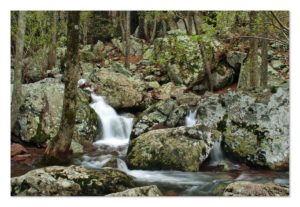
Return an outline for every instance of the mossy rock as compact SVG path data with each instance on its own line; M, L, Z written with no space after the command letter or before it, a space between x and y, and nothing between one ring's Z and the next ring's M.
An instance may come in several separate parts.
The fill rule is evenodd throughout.
M221 134L215 130L211 130L204 126L197 126L193 127L182 127L166 129L153 130L143 134L131 141L127 155L127 163L130 168L150 170L171 170L194 171L198 171L199 167L204 160L208 157L209 153L213 146L213 144L221 139Z
M11 178L11 195L14 196L100 196L112 193L120 192L136 186L132 178L123 172L115 169L108 168L97 170L91 170L78 166L73 165L68 167L58 166L53 166L30 171L22 176Z

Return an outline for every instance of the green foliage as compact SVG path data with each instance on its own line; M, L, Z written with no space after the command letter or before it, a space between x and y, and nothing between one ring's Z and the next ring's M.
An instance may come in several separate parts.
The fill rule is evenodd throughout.
M154 50L156 55L154 58L154 62L158 64L163 65L167 63L176 64L181 66L190 70L198 69L201 64L201 58L199 54L199 48L197 43L200 36L189 36L179 30L175 31L170 31L166 37L156 39L154 45Z

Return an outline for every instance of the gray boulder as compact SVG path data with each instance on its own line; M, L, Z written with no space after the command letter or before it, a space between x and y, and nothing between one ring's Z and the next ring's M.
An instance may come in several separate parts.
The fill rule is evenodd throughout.
M197 125L193 127L182 127L165 129L153 130L143 134L131 141L127 153L127 163L129 168L151 170L163 170L161 169L170 170L193 171L198 171L201 164L208 156L215 142L221 141L221 133L202 125Z
M168 75L172 81L177 84L183 83L187 85L196 78L200 76L205 73L202 63L202 59L199 51L199 47L197 41L192 38L192 36L187 35L180 30L171 30L165 37L155 39L154 43L154 54L156 54L152 60L157 63L167 67Z
M133 77L128 77L123 74L110 71L106 69L103 69L94 71L90 78L93 83L95 89L98 94L106 97L109 104L113 107L119 109L123 108L138 107L142 107L144 84L141 80Z
M223 194L225 196L288 196L289 194L289 188L277 184L271 183L260 184L258 183L254 183L246 181L240 181L229 184L226 188Z
M38 144L38 145L46 143L46 141L52 138L56 135L59 128L62 111L64 89L64 85L57 80L48 78L32 84L23 84L22 91L24 100L21 106L15 129L14 129L13 133L23 141ZM94 141L94 140L99 132L98 127L99 125L97 115L89 105L89 95L82 90L78 89L77 101L76 122L74 132L74 140L80 142L84 140Z
M151 106L146 109L141 117L137 122L134 127L131 134L131 138L134 138L148 131L156 128L159 124L161 128L172 127L178 126L178 124L183 121L186 114L187 109L183 107L179 107L174 99L168 99L166 100L162 100Z
M42 168L30 171L22 176L11 178L11 195L14 196L99 196L122 191L135 187L133 179L121 171L114 169L107 168L98 170L91 170L78 166L73 165L68 167L58 166L54 166Z
M270 168L271 169L288 169L289 161L289 88L278 88L276 93L272 94L267 90L262 92L246 94L244 93L228 93L223 97L224 103L227 109L226 126L223 130L225 151L232 156L250 165Z
M115 197L122 197L127 196L131 197L144 196L162 196L162 194L161 192L156 185L152 185L150 186L146 186L129 189L122 192L114 193L106 195L106 196Z
M143 52L147 49L147 45L146 45L144 40L130 36L130 55L143 55ZM115 47L119 49L124 56L125 54L125 42L123 42L119 39L112 39L112 43L114 46Z
M243 63L246 57L247 57L247 53L242 52L238 51L229 51L226 55L226 59L229 64L231 67L236 68L242 65L243 65Z

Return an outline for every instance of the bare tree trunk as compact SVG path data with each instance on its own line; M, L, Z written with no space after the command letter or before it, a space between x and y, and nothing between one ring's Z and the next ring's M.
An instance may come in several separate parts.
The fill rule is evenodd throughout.
M153 22L154 20L153 24L152 35L151 33L150 43L153 43L156 33L157 25L157 16L158 15L154 14L154 18Z
M211 73L211 64L206 55L206 54L203 44L199 43L200 52L203 60L203 64L205 68L206 76L207 74L208 87L209 91L213 92L213 88L214 86L213 81Z
M202 61L205 68L206 76L207 74L208 87L209 91L213 91L213 87L214 87L213 81L211 73L211 64L212 66L211 60L209 60L206 54L205 50L205 46L201 43L199 42L200 53L202 57ZM200 22L194 20L195 30L197 35L200 35L201 29L201 25L197 24ZM195 18L195 14L194 12L193 18Z
M118 17L119 15L119 23L121 30L122 37L122 41L125 41L126 39L125 24L126 24L125 21L126 17L125 16L125 12L121 11L120 10Z
M187 30L189 35L192 35L193 33L193 13L192 11L188 11L187 14Z
M56 62L56 51L57 33L57 21L58 13L57 11L53 11L52 13L51 11L51 42L50 49L48 55L48 70L52 70L54 66L55 68Z
M77 84L79 77L78 63L79 57L78 58L79 40L79 27L80 11L69 11L68 14L67 50L67 66L65 70L65 85L63 105L62 116L59 130L57 135L51 141L47 147L45 151L45 157L47 161L52 162L52 161L65 162L67 161L66 157L69 153L69 149L71 144L75 122L76 114L76 102Z
M262 88L266 88L268 84L268 39L267 41L268 35L268 25L266 22L266 18L265 14L261 14L263 15L263 28L262 37L266 38L264 39L262 39L262 51L261 49L262 57L262 61L260 69L260 85Z
M259 86L259 82L258 63L258 53L257 55L258 47L258 40L255 38L251 38L250 41L249 61L250 63L249 71L250 79L250 87L257 87ZM251 35L255 36L256 34L256 26L255 26L257 15L256 11L251 11L249 12L250 22L250 31Z
M125 66L128 70L129 68L129 63L130 47L130 11L126 11L126 18L125 35L126 42L125 51Z
M17 118L21 104L22 100L22 83L21 85L22 77L22 62L24 46L24 42L26 25L26 13L25 11L21 11L19 12L18 21L18 27L16 45L16 55L15 60L16 62L14 72L14 85L12 94L11 107L11 132L14 129Z

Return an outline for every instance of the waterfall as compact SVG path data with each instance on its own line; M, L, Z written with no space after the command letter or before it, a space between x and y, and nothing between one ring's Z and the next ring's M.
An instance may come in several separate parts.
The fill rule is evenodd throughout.
M192 126L194 126L195 125L197 120L196 119L197 109L193 110L189 110L189 112L185 119L185 125L189 127Z
M129 141L130 134L132 130L133 123L133 119L118 115L114 109L109 105L106 103L104 97L95 95L96 94L91 94L93 102L90 105L95 111L99 117L101 121L102 127L102 134L103 134L101 139L95 142L96 145L107 145L116 147L118 146L127 145Z
M211 165L216 166L220 164L220 163L224 158L223 152L221 148L221 142L216 142L214 145L212 150L210 154L210 158L212 162Z

